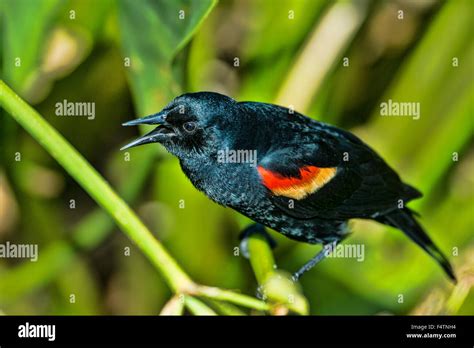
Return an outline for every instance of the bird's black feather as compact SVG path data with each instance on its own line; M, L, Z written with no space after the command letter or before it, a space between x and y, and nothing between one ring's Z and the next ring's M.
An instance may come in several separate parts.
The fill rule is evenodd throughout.
M402 182L398 174L372 149L356 136L339 128L313 120L303 115L280 106L255 102L238 102L224 95L208 92L184 94L174 100L162 111L141 121L137 120L133 124L145 123L149 124L160 123L162 127L148 140L159 142L169 151L179 158L182 169L194 185L215 202L234 209L263 225L270 227L292 239L309 243L326 243L342 240L348 233L347 220L354 218L373 219L401 230L439 262L450 277L454 279L454 274L447 260L414 218L413 213L405 205L413 199L421 197L421 193L413 187ZM308 167L316 173L325 169L332 175L320 184L309 186L311 190L294 199L283 191L274 190L266 184L262 173L270 173L280 180L301 180ZM218 153L224 149L256 151L255 164L220 162ZM189 132L182 129L185 122L193 122L195 131ZM135 141L132 146L143 142Z

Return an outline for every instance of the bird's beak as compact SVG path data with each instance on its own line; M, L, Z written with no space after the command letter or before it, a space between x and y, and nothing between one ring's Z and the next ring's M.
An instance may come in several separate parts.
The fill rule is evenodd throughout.
M127 122L122 124L124 126L133 126L137 125L146 124L150 125L159 124L159 126L152 131L133 141L122 147L120 150L124 150L133 147L150 143L162 141L176 135L172 127L167 124L166 121L167 112L162 111L158 113L148 116Z
M167 112L163 111L159 112L159 113L148 116L141 118L129 121L122 124L124 126L134 126L144 124L150 125L159 124L164 124L166 121Z

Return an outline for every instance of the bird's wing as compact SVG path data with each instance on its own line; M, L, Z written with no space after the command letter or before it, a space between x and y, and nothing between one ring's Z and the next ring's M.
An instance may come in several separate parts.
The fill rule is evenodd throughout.
M373 217L396 208L400 201L406 202L420 195L417 191L402 183L397 175L374 151L353 135L337 128L321 124L316 128L292 144L269 151L259 161L257 168L262 184L266 187L269 195L274 204L289 215L303 219L318 217L331 219L368 218Z

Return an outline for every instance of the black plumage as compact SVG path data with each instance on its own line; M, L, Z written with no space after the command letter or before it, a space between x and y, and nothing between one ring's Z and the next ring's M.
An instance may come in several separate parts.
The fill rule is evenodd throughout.
M409 201L421 197L421 193L413 187L402 182L397 173L373 150L354 135L336 127L313 120L303 115L280 106L255 102L238 102L224 95L208 92L184 94L175 99L159 113L140 119L128 122L124 125L159 124L153 131L124 147L127 148L147 143L158 142L179 159L183 171L195 186L215 202L234 209L261 224L277 231L292 239L313 244L339 242L348 234L347 221L352 218L372 219L400 229L439 262L451 279L455 279L454 273L447 259L434 244L415 219L412 211L405 206ZM256 154L255 164L219 160L219 155L228 150L242 151Z

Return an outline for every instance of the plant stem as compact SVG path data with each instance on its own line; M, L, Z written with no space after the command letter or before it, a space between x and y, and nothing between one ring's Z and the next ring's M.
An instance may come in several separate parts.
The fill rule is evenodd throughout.
M201 301L191 296L185 296L185 304L186 306L192 314L197 315L215 316L216 314L214 311Z
M162 309L160 313L160 315L169 316L176 316L183 315L184 307L184 299L181 294L176 294L168 301Z
M257 281L260 285L264 284L266 279L270 276L275 273L275 262L272 251L266 239L263 235L255 233L247 238L248 247L250 258L250 262L255 275Z
M230 303L212 299L208 299L208 302L210 302L210 306L219 314L225 315L228 316L243 316L248 315L240 309L234 305Z
M156 240L152 234L127 205L111 188L105 180L83 157L77 150L73 147L32 108L24 101L0 79L0 105L40 143L87 192L111 215L122 230L144 253L156 267L162 275L167 283L174 292L179 292L183 289L188 289L193 286L193 282L169 254L160 242Z
M197 296L201 296L206 297L213 299L225 301L229 302L246 307L266 311L271 309L270 305L262 301L256 299L249 296L218 288L198 285L191 293Z
M265 299L274 304L272 311L275 314L287 313L288 309L296 313L303 315L307 315L309 310L307 299L303 295L296 284L290 279L286 273L276 269L273 254L267 238L261 233L253 233L247 237L247 242L251 265L259 285L259 288Z

